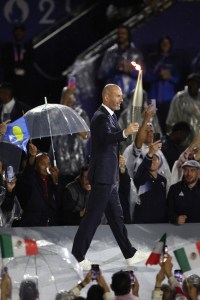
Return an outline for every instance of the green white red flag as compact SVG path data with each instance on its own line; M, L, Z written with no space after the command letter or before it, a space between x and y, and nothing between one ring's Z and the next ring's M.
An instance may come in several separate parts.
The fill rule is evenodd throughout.
M38 247L36 241L30 239L26 239L16 236L9 235L5 234L1 234L3 235L0 235L1 255L2 258L19 257L24 256L35 255L39 254Z
M198 242L190 244L191 245L174 250L174 254L180 267L183 272L186 272L196 268L199 268L200 266L200 241L198 241Z
M166 242L166 232L156 244L147 260L145 264L148 265L148 264L153 265L159 264L162 257L164 253L164 249Z

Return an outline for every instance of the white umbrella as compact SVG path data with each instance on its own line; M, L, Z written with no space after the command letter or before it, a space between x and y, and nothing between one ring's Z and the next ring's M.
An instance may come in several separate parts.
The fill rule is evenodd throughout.
M69 107L64 105L58 104L48 104L45 97L45 104L36 107L30 110L23 115L26 120L31 139L46 137L51 137L51 141L52 145L54 160L54 165L56 165L55 156L52 137L55 136L71 134L81 132L89 132L90 130L88 126L84 120L76 111Z

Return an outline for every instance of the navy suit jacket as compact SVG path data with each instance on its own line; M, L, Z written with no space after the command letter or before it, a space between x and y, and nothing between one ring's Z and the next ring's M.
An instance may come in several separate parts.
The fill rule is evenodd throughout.
M116 121L114 119L108 112L105 107L101 106L95 113L92 119L90 128L91 132L91 154L90 158L88 178L91 183L112 184L116 183L116 179L119 173L119 143L125 139L123 136L123 132Z

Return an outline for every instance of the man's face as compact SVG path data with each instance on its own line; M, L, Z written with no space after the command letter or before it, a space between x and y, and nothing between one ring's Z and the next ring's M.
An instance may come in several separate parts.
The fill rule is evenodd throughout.
M116 86L115 86L111 88L110 88L109 92L106 94L105 99L105 105L107 105L111 110L115 111L120 110L121 103L123 102L122 92L120 88Z
M119 44L121 45L129 43L128 34L128 32L126 28L119 28L117 32L117 39Z
M183 174L186 184L190 185L195 183L198 180L199 176L199 170L196 168L188 166L185 166L183 169Z
M87 178L88 176L88 171L84 171L83 174L81 184L82 182L82 188L87 191L90 191L91 190L91 186Z
M146 133L145 144L147 144L147 145L152 143L153 141L153 135L154 131L153 126L149 125L147 125L146 128Z
M43 176L47 176L48 175L47 170L47 168L50 168L51 166L49 158L47 155L41 155L36 158L36 169L39 174Z
M0 89L0 103L5 104L9 102L12 98L12 94L10 90L9 89L1 88Z
M151 166L149 170L152 171L157 171L160 165L160 159L157 157L159 156L153 155L152 162Z
M188 85L188 92L192 98L193 97L196 98L198 94L200 86L200 83L198 81L194 80L190 80L187 85Z

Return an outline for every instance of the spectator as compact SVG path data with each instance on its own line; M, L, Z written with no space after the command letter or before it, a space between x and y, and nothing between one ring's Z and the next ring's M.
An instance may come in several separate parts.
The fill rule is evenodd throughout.
M137 224L140 223L166 223L167 221L166 191L166 178L158 173L159 168L161 161L158 151L161 145L160 141L158 141L149 145L149 150L147 154L138 168L134 178L134 182L137 189L138 194L140 198L140 202L135 204L133 222Z
M0 84L0 118L1 122L4 122L10 119L11 121L12 122L19 118L23 116L23 115L29 108L27 105L15 99L13 88L11 84L6 82Z
M172 270L173 266L172 261L172 257L168 256L166 260L161 262L160 264L161 268L157 274L156 277L155 287L152 293L152 297L151 300L172 300L176 299L183 300L188 300L186 299L188 298L184 297L184 293L181 285L173 275ZM165 278L166 276L168 280L168 285L166 284L162 284L162 283Z
M7 267L3 267L1 274L1 300L11 300L12 298L12 282L11 278L8 273L8 269Z
M200 182L199 175L200 165L197 161L193 160L188 160L182 165L183 173L183 179L170 187L167 198L168 206L168 217L171 223L175 223L176 224L181 225L185 223L196 223L200 222L200 213L199 215L200 207Z
M91 191L91 186L88 181L87 179L88 173L88 166L83 166L81 169L80 175L73 181L70 183L66 185L61 201L61 224L64 225L79 225L81 220L85 213L86 205L89 194L90 189Z
M27 226L53 226L58 225L58 208L60 204L60 198L58 180L58 171L57 167L51 167L50 160L47 153L37 153L37 147L30 143L29 146L29 151L30 155L29 160L20 178L18 179L16 187L16 194L22 207L23 211L21 220L13 225L22 227Z
M111 287L115 295L114 300L123 300L121 299L128 300L134 300L139 299L139 284L137 279L135 275L134 276L134 284L131 284L131 280L130 277L129 272L125 271L120 271L115 273L114 273L112 277Z
M148 95L150 99L156 99L157 103L158 111L158 117L161 128L163 133L165 133L165 123L167 116L171 100L175 94L177 85L180 79L180 75L178 71L178 63L177 58L173 52L173 47L171 38L168 36L164 36L160 38L158 45L158 52L150 55L149 59L149 63L147 63L147 68L146 77L150 84Z
M90 271L86 274L85 278L74 287L68 291L64 291L57 293L55 300L70 300L77 299L80 295L81 290L88 284L91 282L92 276L92 272Z
M35 282L31 280L25 280L21 282L19 290L19 299L22 300L35 300L39 299L39 292Z
M137 50L131 41L131 34L130 29L126 26L123 25L117 28L117 43L112 46L105 51L100 67L98 75L99 79L103 81L103 85L108 83L112 83L117 85L121 87L123 94L124 98L124 102L123 107L124 109L128 104L128 96L130 96L131 92L135 86L137 79L138 75L138 71L136 71L133 67L130 61L134 61L142 66L142 57L141 53Z
M197 135L196 135L190 145L182 152L177 161L175 161L175 162L172 169L172 177L171 184L172 184L176 183L182 179L183 172L182 167L183 163L190 159L196 160L196 161L200 162L200 134L199 134Z
M61 185L61 189L64 190L65 186L70 182L74 181L79 174L82 166L83 166L87 163L86 154L86 144L88 140L88 132L82 132L69 135L71 134L66 135L53 137L53 141L55 152L55 156L58 168L59 168L59 181ZM89 126L89 119L85 111L80 107L75 105L76 101L74 94L74 90L69 88L64 88L61 97L61 104L65 105L75 110L86 122ZM50 149L50 157L52 157L52 149Z
M198 275L194 274L193 274L186 277L183 282L183 290L188 298L189 299L193 300L197 300L199 299L200 291L200 277Z
M174 164L181 154L185 149L185 147L189 145L185 143L187 139L188 141L188 137L192 135L192 130L189 124L185 122L179 122L175 123L170 133L162 137L162 151L165 157L166 158L170 168L171 171L172 169Z
M135 138L135 141L125 149L124 154L123 154L126 160L126 164L129 174L130 177L134 179L138 166L139 166L149 150L149 146L151 145L153 141L153 137L154 129L152 125L152 123L148 122L151 120L155 113L156 112L151 110L151 105L150 105L145 109L144 118ZM167 187L171 186L170 185L170 183L171 173L168 164L161 150L159 149L158 153L160 157L161 161L161 163L159 169L159 174L163 175L167 180Z
M22 212L21 207L17 198L15 194L16 178L15 176L12 181L9 181L3 172L3 166L1 160L0 162L0 174L1 178L0 191L0 205L1 203L0 212L0 227L11 227L14 220L17 220L21 218Z
M33 56L33 52L32 43L25 41L26 35L26 30L24 24L16 24L13 30L13 36L14 40L11 42L5 43L2 48L3 77L5 81L11 82L14 88L16 97L27 103L31 104L31 80L33 61L34 60Z
M119 117L119 124L122 129L127 127L130 122L132 121L133 115L133 100L132 102L134 91L135 93L135 89L134 89L131 94L128 105L122 112ZM141 109L141 119L142 120L138 119L139 124L141 123L144 117L145 109L147 107L148 103L147 94L145 90L143 90L143 103ZM161 130L156 113L151 120L154 128L156 132L161 132ZM122 153L125 149L125 148L131 144L133 140L133 137L131 136L127 138L125 142L124 142L120 145Z
M170 107L166 122L167 130L167 132L171 130L175 123L182 121L183 121L189 124L193 130L193 131L196 136L199 132L200 124L200 117L199 119L200 111L199 91L200 85L200 75L195 73L193 73L188 76L187 81L187 85L184 90L177 93L174 97L170 105Z

